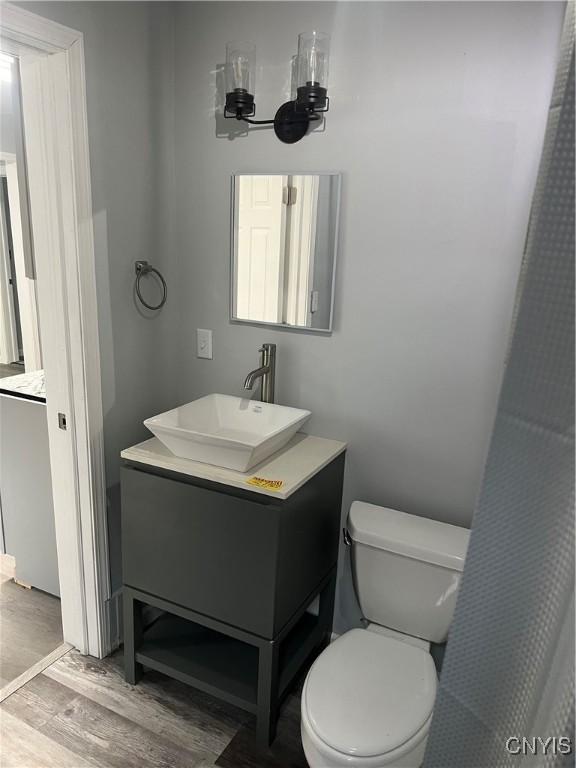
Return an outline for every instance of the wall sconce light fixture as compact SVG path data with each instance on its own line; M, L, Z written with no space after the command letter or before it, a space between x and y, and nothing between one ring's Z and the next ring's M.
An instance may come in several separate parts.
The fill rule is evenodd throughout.
M224 117L239 120L254 125L273 125L277 137L285 143L295 143L306 135L311 122L321 120L321 113L329 110L329 99L327 95L328 64L329 58L329 35L314 31L300 34L298 40L298 53L296 65L297 89L296 99L282 104L277 111L273 120L254 120L256 108L254 98L255 64L255 46L250 43L228 43L226 49L226 102L224 110Z

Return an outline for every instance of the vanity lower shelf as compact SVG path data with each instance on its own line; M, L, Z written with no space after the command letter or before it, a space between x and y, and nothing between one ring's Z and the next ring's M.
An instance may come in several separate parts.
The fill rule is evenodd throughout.
M167 613L160 617L144 632L142 642L136 653L136 661L144 666L172 677L253 713L257 712L258 684L258 648L254 646L175 615ZM322 639L325 629L319 624L318 617L306 612L289 633L281 645L279 661L279 696L283 696L298 669Z
M123 598L125 626L124 657L126 680L134 685L138 681L147 667L230 703L255 715L257 740L264 745L269 745L274 737L279 707L301 671L329 641L333 609L336 572L334 568L322 581L279 634L274 639L266 639L125 585ZM150 626L144 627L144 608L147 604L163 612ZM318 615L308 612L307 607L317 596L319 600Z
M136 653L136 661L147 667L168 675L252 712L256 712L257 692L258 648L172 614L165 614L144 632L142 643Z

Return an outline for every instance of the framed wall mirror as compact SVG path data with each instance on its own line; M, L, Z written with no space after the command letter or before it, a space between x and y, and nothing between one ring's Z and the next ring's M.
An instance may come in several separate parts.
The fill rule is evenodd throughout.
M271 325L299 330L329 333L332 327L341 179L341 174L237 174L232 177L232 222L231 321Z

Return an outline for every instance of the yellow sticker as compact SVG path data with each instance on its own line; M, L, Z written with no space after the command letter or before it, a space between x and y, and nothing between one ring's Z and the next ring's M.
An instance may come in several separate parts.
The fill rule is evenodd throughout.
M285 481L279 480L269 480L255 476L250 478L246 482L251 485L268 490L276 491L281 489Z

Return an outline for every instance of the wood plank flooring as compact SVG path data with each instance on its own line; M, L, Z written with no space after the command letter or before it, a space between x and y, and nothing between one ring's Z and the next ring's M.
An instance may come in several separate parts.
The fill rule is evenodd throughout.
M0 689L16 678L54 650L63 642L60 603L59 599L35 589L26 589L13 582L13 559L6 555L0 555Z
M152 671L148 671L136 687L124 682L121 651L102 661L70 651L0 704L1 768L86 768L211 768L307 768L300 742L299 719L299 690L289 697L283 709L278 728L278 736L270 750L256 748L253 718L243 711Z
M254 732L251 724L244 725L238 732L214 764L222 768L308 768L302 747L300 733L300 685L296 692L285 702L278 725L277 736L270 749L258 748L254 741Z
M0 688L0 703L24 685L46 669L62 656L69 652L74 647L70 644L65 642L60 645L57 648L17 677Z

